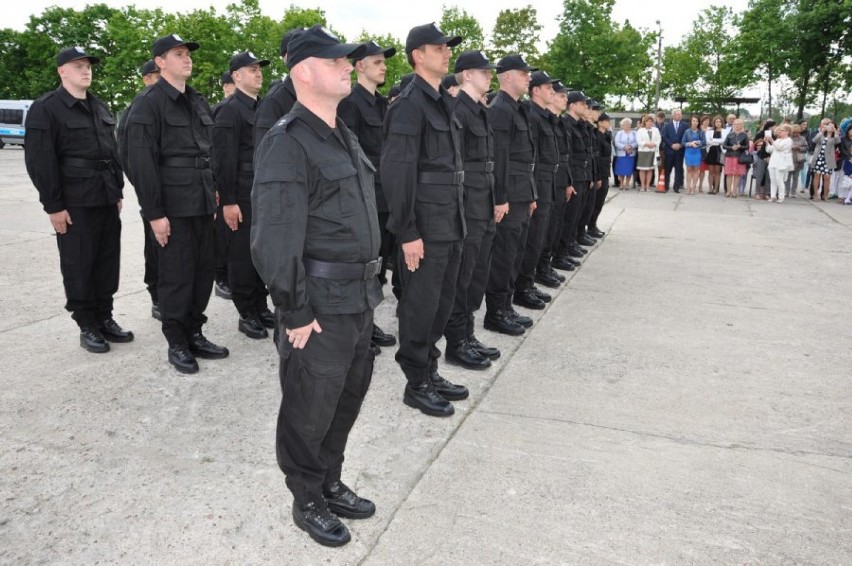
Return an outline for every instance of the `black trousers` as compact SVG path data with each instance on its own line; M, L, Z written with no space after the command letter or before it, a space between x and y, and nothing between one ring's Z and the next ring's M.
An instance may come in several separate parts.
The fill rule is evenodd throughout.
M268 308L267 298L268 292L252 261L250 247L250 239L252 220L251 202L238 202L243 218L243 222L239 224L237 231L232 231L226 224L228 245L227 271L232 292L232 300L237 310L241 316L254 316Z
M668 152L665 156L665 178L666 190L670 189L672 171L674 168L675 177L674 188L679 189L683 188L684 176L684 171L683 167L684 159L684 150L680 150L672 154Z
M577 228L577 238L586 236L587 227L590 223L593 214L596 201L596 195L598 191L596 181L592 181L590 184L582 203L582 208Z
M68 224L66 233L56 235L60 261L60 266L66 298L66 308L80 327L96 326L112 316L113 296L118 289L120 264L121 222L116 204L98 207L68 207L67 211L73 224Z
M466 218L468 231L464 243L452 309L444 333L448 344L459 343L469 336L468 327L473 318L473 314L481 305L487 284L493 244L496 228L494 220L479 220Z
M602 180L602 184L600 188L595 191L595 200L593 213L588 224L589 228L593 228L597 229L597 221L604 205L605 204L609 189L609 179L607 178Z
M487 312L494 312L504 309L514 293L514 287L524 252L530 220L529 211L530 202L511 202L507 213L496 227L496 232L493 246L492 257L485 297Z
M379 256L382 262L381 270L378 276L382 286L387 282L386 273L387 269L393 269L394 261L396 252L395 237L386 227L389 219L389 212L378 212L378 218L381 235Z
M153 303L158 303L158 294L157 290L158 280L157 253L157 249L159 248L149 222L145 219L140 209L140 216L142 216L142 222L144 234L144 277L143 279Z
M555 252L559 247L559 243L562 233L565 217L565 209L568 203L563 200L554 202L552 207L548 232L544 247L540 255L537 269L544 269L548 267Z
M369 351L373 320L373 310L361 313L317 315L316 320L322 329L322 333L312 333L304 349L294 349L287 343L282 346L279 374L282 391L282 399L278 416L276 438L276 453L279 466L286 476L286 482L298 505L313 497L320 497L322 486L340 480L346 444L371 381L373 369L373 358Z
M210 215L184 218L170 218L171 232L167 245L158 249L158 265L159 273L158 292L162 317L162 330L170 346L187 344L189 336L200 331L206 319L204 312L209 301L214 279L214 223Z
M214 241L215 265L215 281L224 281L230 285L228 269L229 247L229 234L230 230L224 221L222 206L218 206L215 221L215 237Z
M436 346L446 327L453 305L462 253L463 242L459 240L444 242L424 241L424 256L418 269L412 272L407 269L401 245L397 257L397 266L402 286L401 295L397 309L399 322L399 347L395 357L410 384L418 384L427 378L429 369L440 353Z
M525 290L531 288L535 281L535 273L543 250L544 250L549 232L549 228L554 202L539 200L535 211L530 219L526 243L523 251L523 255L515 286L516 290Z
M558 252L563 252L576 244L578 226L580 221L580 217L588 197L589 185L589 181L575 181L573 185L576 193L565 206L564 224L560 240Z

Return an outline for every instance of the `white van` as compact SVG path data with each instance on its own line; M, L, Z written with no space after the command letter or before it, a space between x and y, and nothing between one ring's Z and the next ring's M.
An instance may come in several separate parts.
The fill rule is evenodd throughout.
M0 100L0 150L7 144L24 145L25 130L24 126L27 112L33 101L31 100Z

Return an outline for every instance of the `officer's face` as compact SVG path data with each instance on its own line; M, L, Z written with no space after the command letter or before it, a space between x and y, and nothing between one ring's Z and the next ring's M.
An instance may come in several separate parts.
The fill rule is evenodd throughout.
M343 58L331 59L308 58L310 75L309 79L311 87L315 89L317 93L325 97L331 97L342 101L351 91L351 73L353 68L348 59Z
M522 70L512 70L510 71L506 71L512 74L512 79L515 84L517 88L517 92L516 96L519 96L529 90L530 76L530 72Z
M554 92L551 84L547 83L538 87L538 95L541 101L541 106L544 107L548 106L552 103Z
M445 44L439 45L425 45L419 50L421 54L420 61L416 62L419 70L422 70L434 77L442 77L448 73L449 65L449 61L453 51Z
M469 79L475 88L476 92L480 93L481 95L486 93L490 87L492 76L492 71L485 69L473 69L465 72L469 73Z
M567 92L563 91L554 93L553 102L552 104L558 113L564 112L566 108L567 104Z
M190 52L185 46L179 46L169 50L161 56L156 58L156 62L162 74L169 78L181 80L186 80L191 77L193 64Z
M259 64L254 64L235 70L232 75L237 86L248 93L253 95L257 94L262 86L263 78L262 70Z
M92 71L89 59L80 59L66 63L57 69L63 84L70 86L75 89L88 89L92 81Z
M376 55L368 56L364 58L357 63L357 71L371 82L380 86L385 83L386 73L386 66L385 57L382 53Z

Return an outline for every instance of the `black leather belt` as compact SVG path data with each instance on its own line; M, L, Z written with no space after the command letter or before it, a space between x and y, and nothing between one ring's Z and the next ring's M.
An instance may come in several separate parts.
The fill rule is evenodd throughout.
M523 162L509 161L510 171L514 173L533 173L535 170L535 163L527 163Z
M161 158L159 164L166 167L188 168L201 169L206 169L210 168L210 159L207 157L202 157L165 157Z
M326 262L303 257L303 262L308 275L315 277L327 279L364 280L369 280L378 275L382 264L380 258L367 263L342 263Z
M241 172L248 172L253 173L253 163L249 162L238 163L238 170Z
M464 168L465 172L494 172L494 161L485 161L483 162L464 162Z
M100 160L94 160L75 158L65 158L61 160L61 165L66 166L98 170L106 170L112 165L112 159Z
M464 171L456 171L454 172L423 172L419 173L418 179L420 183L446 185L456 185L464 183Z

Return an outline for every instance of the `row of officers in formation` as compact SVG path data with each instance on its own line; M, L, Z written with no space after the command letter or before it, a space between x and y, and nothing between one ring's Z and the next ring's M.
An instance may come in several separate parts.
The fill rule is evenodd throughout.
M602 233L595 225L606 197L611 150L608 118L594 101L531 66L519 55L509 55L492 64L481 51L462 51L448 76L452 49L463 41L430 23L411 29L404 50L414 72L391 103L376 90L385 82L385 60L397 54L376 44L344 44L321 26L286 33L279 49L290 74L259 98L266 61L247 51L232 56L229 73L236 89L214 109L188 84L197 43L173 34L157 39L142 71L145 87L123 114L119 126L104 104L88 92L97 59L78 46L59 51L57 63L62 86L33 102L26 123L26 166L56 233L67 308L79 326L81 346L92 352L108 352L110 343L134 340L113 318L113 298L118 286L123 178L125 173L137 193L145 228L146 282L168 346L168 360L179 372L198 372L197 358L227 358L229 351L204 337L205 310L214 285L216 218L227 232L227 278L241 333L263 339L273 327L280 359L281 402L275 450L293 497L294 522L320 544L339 547L351 538L340 518L372 517L376 507L340 481L344 447L370 383L375 353L397 341L372 322L389 270L398 304L399 344L395 358L405 376L404 403L430 416L452 416L453 402L468 398L468 388L445 380L438 371L440 337L446 337L445 361L474 370L486 369L502 354L475 337L474 314L485 300L484 329L521 336L533 322L514 308L543 309L551 297L535 284L556 289ZM487 101L494 70L500 87Z

